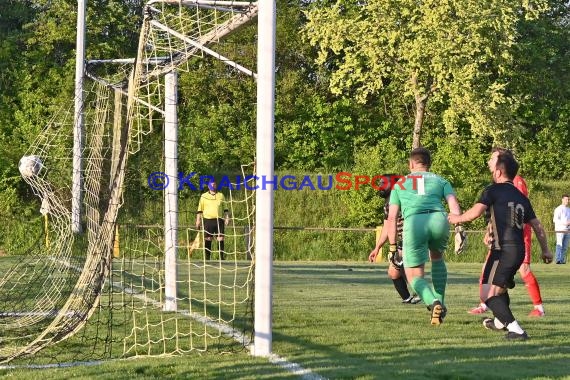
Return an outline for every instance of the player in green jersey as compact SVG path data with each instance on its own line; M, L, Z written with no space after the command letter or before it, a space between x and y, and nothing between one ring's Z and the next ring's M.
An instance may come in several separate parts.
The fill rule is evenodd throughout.
M413 289L427 306L431 313L431 324L438 325L442 323L446 313L444 300L447 281L447 270L443 256L449 240L450 228L447 218L447 212L441 200L445 200L449 206L451 214L461 214L460 207L451 184L443 178L429 171L431 164L431 154L426 148L417 148L411 151L409 159L410 174L394 185L390 198L389 216L388 216L390 251L396 251L397 218L400 211L404 219L403 244L405 274ZM424 278L425 272L425 264L429 259L432 263L432 285Z

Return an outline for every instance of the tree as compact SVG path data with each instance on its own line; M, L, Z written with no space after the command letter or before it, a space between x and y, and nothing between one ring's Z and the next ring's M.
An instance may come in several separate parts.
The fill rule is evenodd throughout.
M357 127L368 124L360 122L366 115L361 106L356 105L351 99L333 96L327 89L327 83L323 79L327 73L320 72L320 68L315 63L315 49L305 43L299 33L306 21L304 13L308 3L288 0L280 0L278 4L276 60L278 64L276 76L275 142L275 167L309 170L322 169L331 170L350 167L353 162L353 157L361 130L366 129Z
M331 70L330 89L334 94L350 94L363 103L392 85L395 89L395 93L414 103L415 109L412 148L420 146L423 126L429 100L444 103L443 122L448 131L456 131L464 120L476 135L491 135L496 141L503 142L512 138L511 132L515 125L509 116L516 100L504 92L509 78L505 75L513 60L512 49L517 41L517 25L523 18L533 18L548 9L546 0L502 0L487 2L476 0L401 0L397 1L375 0L360 2L349 0L317 0L307 13L308 22L303 32L308 42L319 49L318 63Z
M518 143L518 150L521 168L527 176L542 178L561 178L568 174L565 166L560 164L570 160L570 91L570 77L570 4L567 0L550 0L550 10L537 19L522 22L519 26L519 40L514 53L515 58L510 81L506 91L520 99L518 106L513 115L525 129Z

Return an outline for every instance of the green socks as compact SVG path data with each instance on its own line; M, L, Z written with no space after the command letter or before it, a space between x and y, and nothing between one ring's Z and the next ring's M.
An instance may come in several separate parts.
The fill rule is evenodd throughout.
M439 298L433 293L431 287L425 279L420 277L417 277L411 280L411 285L414 290L426 305L431 306L434 300Z
M445 304L445 300L444 299L445 295L445 291L447 283L447 270L445 262L443 259L435 261L432 261L432 268L431 273L432 281L435 297Z
M432 261L432 270L431 274L432 278L433 290L430 284L423 278L419 277L413 278L410 284L414 290L420 297L425 304L429 306L437 299L445 306L445 291L447 283L447 270L445 262L441 259L436 261Z

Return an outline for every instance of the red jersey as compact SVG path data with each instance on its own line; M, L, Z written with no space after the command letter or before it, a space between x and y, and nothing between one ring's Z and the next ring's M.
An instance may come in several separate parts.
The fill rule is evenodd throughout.
M525 263L529 263L531 248L531 235L532 237L531 226L528 224L524 224L524 234L525 256ZM521 176L517 175L513 180L514 186L524 195L528 198L528 188L525 180Z

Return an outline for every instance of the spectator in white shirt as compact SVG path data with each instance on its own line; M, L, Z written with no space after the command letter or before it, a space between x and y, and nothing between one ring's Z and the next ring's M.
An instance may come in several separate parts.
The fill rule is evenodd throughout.
M566 264L566 253L570 240L570 208L568 207L569 199L569 195L563 195L562 200L562 204L557 207L554 211L553 221L555 226L556 236L556 264Z

